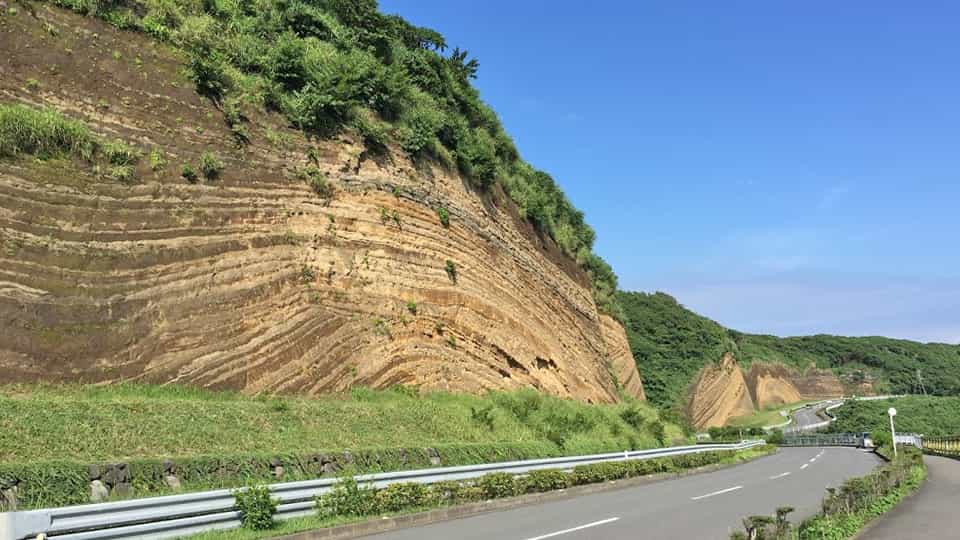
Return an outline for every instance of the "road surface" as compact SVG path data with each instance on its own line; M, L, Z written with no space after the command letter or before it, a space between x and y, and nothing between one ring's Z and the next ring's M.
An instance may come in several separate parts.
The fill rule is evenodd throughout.
M798 409L792 413L793 420L789 426L784 428L784 432L791 433L806 431L811 430L813 426L824 422L827 418L817 415L817 411L841 402L839 399L832 401L828 401L805 407Z
M735 467L656 483L497 512L370 536L368 540L485 540L493 538L507 540L545 540L550 537L565 540L612 540L646 538L669 539L727 539L732 530L742 530L741 519L747 515L772 514L777 506L793 506L798 510L790 516L795 522L818 512L826 487L839 485L845 478L864 475L880 462L876 456L858 449L833 447L829 448L781 448L777 454Z
M927 480L916 494L903 501L887 514L880 518L875 525L869 528L865 538L884 540L923 539L942 539L958 537L958 497L960 497L960 461L948 458L935 456L925 456L928 472Z

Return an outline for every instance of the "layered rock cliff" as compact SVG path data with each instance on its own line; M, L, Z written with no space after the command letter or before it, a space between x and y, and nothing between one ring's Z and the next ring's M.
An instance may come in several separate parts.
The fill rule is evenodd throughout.
M330 140L308 140L275 115L251 113L248 144L238 145L217 107L196 94L182 73L183 59L165 46L95 20L40 6L35 17L22 13L0 25L0 100L52 107L86 122L102 136L121 139L163 157L161 167L142 158L134 182L118 182L86 164L68 160L0 159L0 368L7 380L176 382L254 392L320 393L361 385L380 387L403 383L429 389L468 391L529 386L555 395L606 403L619 398L613 373L627 394L643 398L643 388L621 326L598 312L587 275L525 221L501 192L479 195L456 174L431 163L413 163L395 149L375 154L350 134ZM180 176L182 163L197 163L204 151L215 152L226 166L215 181L191 183ZM310 154L334 191L331 198L319 196L297 174L310 164ZM441 207L449 213L449 227L437 217Z
M844 396L851 393L835 373L810 366L805 372L780 364L754 362L746 372L731 353L726 353L720 362L703 367L689 390L688 416L695 427L704 428L725 425L730 419L750 414L756 410L782 406L806 400L821 399ZM868 382L857 387L861 396L874 393L872 387Z
M704 428L724 425L730 418L750 414L755 410L743 372L731 353L725 353L719 362L705 366L700 372L692 386L686 415L693 425L699 428Z

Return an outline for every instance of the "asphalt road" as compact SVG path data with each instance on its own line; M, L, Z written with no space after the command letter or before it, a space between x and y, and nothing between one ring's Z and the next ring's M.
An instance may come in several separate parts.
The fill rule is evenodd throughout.
M516 540L544 540L548 538L567 540L601 540L649 538L666 539L727 539L732 530L742 530L741 519L747 515L772 514L777 506L794 506L797 510L790 516L794 522L817 513L826 487L838 485L846 478L865 474L880 462L875 456L857 449L835 448L780 448L780 453L735 467L657 483L487 514L366 537L372 540L482 540L493 539Z
M809 426L821 423L826 419L817 415L817 411L840 402L840 400L822 402L814 406L810 406L799 409L792 413L793 420L790 425L783 429L786 432L791 432L804 431Z
M925 456L928 472L927 480L918 492L899 504L867 531L866 538L882 540L958 538L958 497L960 497L960 461L936 456Z

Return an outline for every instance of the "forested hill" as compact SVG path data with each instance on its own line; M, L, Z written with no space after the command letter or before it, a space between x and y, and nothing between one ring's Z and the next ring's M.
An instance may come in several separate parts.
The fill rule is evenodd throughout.
M773 336L749 334L727 328L682 306L672 297L664 293L620 292L617 299L625 314L628 338L644 382L648 399L660 407L674 407L684 402L687 388L700 368L719 359L724 352L732 352L742 367L758 361L780 363L802 370L813 364L820 368L828 368L850 381L874 378L876 391L900 394L917 392L917 371L921 373L927 393L938 395L954 395L960 393L960 346L934 343L928 344L882 337L845 337L826 335L782 338Z

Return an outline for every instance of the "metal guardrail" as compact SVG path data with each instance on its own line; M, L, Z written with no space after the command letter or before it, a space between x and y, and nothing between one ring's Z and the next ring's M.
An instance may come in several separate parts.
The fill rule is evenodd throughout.
M240 514L235 508L234 496L231 490L221 490L47 509L0 513L0 540L23 540L43 534L51 540L88 540L153 539L180 537L211 530L232 528L240 526ZM379 488L398 482L411 482L429 484L441 481L475 479L492 472L504 472L520 475L539 469L571 469L576 466L604 462L648 459L713 451L733 451L746 449L765 444L761 439L733 444L708 444L591 455L436 468L361 475L354 477L359 484ZM339 478L319 479L269 485L272 497L279 500L276 518L286 519L315 513L315 497L330 490Z
M788 436L780 443L780 446L851 446L858 447L864 445L864 439L862 434L850 433L842 433L840 434L807 434Z
M903 397L903 395L880 395L878 396L872 396L849 398L840 398L840 402L826 407L821 411L830 418L821 422L799 426L793 426L783 430L785 434L792 434L816 431L822 428L827 427L836 420L836 416L830 412L844 405L848 400L853 399L861 401L871 401ZM807 407L813 407L832 402L836 400L825 400L820 402L793 409L798 410Z
M923 450L933 454L956 457L960 457L960 436L933 437L926 437L922 438L922 446Z

